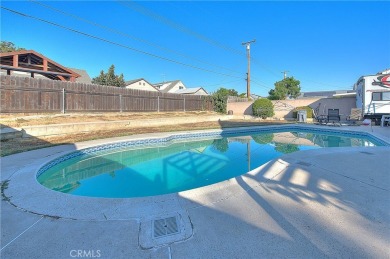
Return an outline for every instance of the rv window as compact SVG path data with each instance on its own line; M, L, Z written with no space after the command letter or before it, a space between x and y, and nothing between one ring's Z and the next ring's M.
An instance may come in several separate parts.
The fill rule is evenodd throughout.
M385 101L390 101L390 92L383 92L382 95L382 100Z
M389 101L390 99L390 92L373 92L372 95L372 100L375 101Z
M373 92L372 95L372 100L375 101L381 101L381 93L379 92Z

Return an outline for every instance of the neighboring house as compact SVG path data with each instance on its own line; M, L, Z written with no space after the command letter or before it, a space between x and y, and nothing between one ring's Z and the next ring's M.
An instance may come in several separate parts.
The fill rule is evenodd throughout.
M176 91L186 89L186 88L182 81L180 80L174 80L176 81L171 81L159 83L153 84L153 86L161 92L164 93L176 93Z
M306 92L302 92L297 98L297 99L308 98L331 98L335 95L341 95L346 94L353 93L356 91L352 90L337 90L333 91L324 91Z
M254 94L250 94L250 98L253 100L261 99L262 97L260 95Z
M92 84L92 80L86 70L74 68L68 68L71 70L75 72L81 76L79 77L77 77L75 81L75 82L88 84Z
M154 91L154 92L158 91L155 87L146 80L142 78L137 79L128 81L125 82L125 88L132 89L148 91Z
M75 82L81 75L74 71L68 68L63 66L58 63L35 51L31 50L20 50L22 51L17 51L2 53L0 53L0 64L1 74L29 77L45 77L53 80L68 81Z
M191 88L181 89L175 92L177 94L195 95L208 95L207 91L205 90L201 87L196 87L198 88Z

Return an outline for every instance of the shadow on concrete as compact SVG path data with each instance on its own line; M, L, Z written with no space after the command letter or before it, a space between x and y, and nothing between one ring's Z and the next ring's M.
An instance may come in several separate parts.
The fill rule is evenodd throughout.
M191 241L172 245L172 253L174 257L184 258L193 250L201 258L232 258L236 257L255 258L288 258L371 257L384 257L385 246L379 249L386 241L381 239L380 229L389 225L389 219L384 217L389 210L385 208L378 208L381 212L376 211L372 208L365 208L365 201L350 188L351 182L346 178L329 174L318 175L304 168L290 167L280 173L274 172L271 180L267 177L278 162L271 162L255 175L246 174L235 178L243 191L236 190L229 197L225 195L231 191L216 190L211 192L203 192L207 197L204 201L211 200L210 205L191 201L193 209L188 209L194 229L194 235ZM297 183L296 176L299 170L304 171L308 178L306 184ZM216 201L219 192L221 195L220 200ZM325 182L329 188L324 188ZM377 216L382 213L382 217Z
M334 218L334 221L324 222L319 215L329 213L329 208L339 213L348 212L352 213L357 212L366 220L359 226L368 237L367 242L373 237L370 224L388 226L390 220L381 218L380 213L386 214L386 208L372 208L368 196L365 208L361 195L354 195L349 192L350 181L344 177L327 174L313 174L309 167L289 167L284 171L271 177L267 177L277 163L270 162L254 175L246 174L235 178L243 192L234 193L234 197L240 196L244 198L229 202L229 198L209 206L198 204L197 208L189 210L194 229L194 236L187 242L172 244L172 257L183 258L190 256L189 251L202 258L230 258L237 257L237 250L241 256L254 258L289 257L293 258L316 257L373 257L373 251L379 247L372 246L356 241L356 231L345 231L346 228L356 226L357 222L347 222L343 219ZM64 182L60 173L53 183L59 188L78 189L77 184L87 179L104 175L103 182L107 182L107 179L121 177L121 174L137 174L137 170L123 168L135 165L141 161L146 161L163 157L164 175L160 177L148 176L137 176L133 186L125 185L124 188L136 188L146 183L152 184L145 189L157 186L167 187L171 175L167 172L173 167L186 168L183 172L188 178L196 178L199 166L204 165L204 170L210 170L217 163L222 162L217 159L207 161L209 156L202 156L205 145L211 145L210 141L189 143L183 143L162 148L155 152L146 149L130 150L124 155L111 154L107 156L88 159L78 165L70 163L68 168L64 172L69 181ZM256 136L252 139L261 144L276 136L268 134L263 136ZM297 183L295 175L301 173L306 175L305 181ZM316 213L308 207L308 202L315 202ZM50 235L61 235L60 231L54 227ZM140 167L146 174L151 172L151 167ZM345 227L337 225L340 220L349 224ZM38 248L43 245L30 238L29 244L36 242ZM30 253L38 253L36 258L43 249L36 249ZM257 148L257 154L263 155L264 150ZM93 245L94 240L84 240L84 242ZM294 206L286 207L286 201L290 202ZM69 146L67 150L75 150L74 146ZM35 157L39 157L40 152L34 152ZM30 233L38 234L33 228ZM250 144L243 140L241 144ZM191 152L185 151L190 147ZM76 170L78 175L72 174ZM255 182L249 185L249 181ZM209 199L215 199L215 195ZM244 197L250 197L249 201ZM15 255L19 249L15 249ZM34 160L33 156L28 159Z
M19 129L6 126L7 125L0 124L1 135L1 143L0 156L2 157L22 152L27 151L33 150L60 145L73 145L73 143L70 143L65 140L60 143L52 143L46 140L31 136L25 136Z

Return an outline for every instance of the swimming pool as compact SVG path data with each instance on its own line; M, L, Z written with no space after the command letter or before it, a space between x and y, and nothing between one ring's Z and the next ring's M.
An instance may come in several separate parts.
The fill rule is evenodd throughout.
M57 159L42 167L37 174L37 181L49 189L75 195L95 197L118 198L143 197L178 192L212 184L238 176L258 167L267 162L284 154L298 151L325 147L382 146L386 143L369 135L352 132L337 132L330 130L319 130L294 127L281 128L233 130L229 131L171 135L171 137L131 141L112 144L77 151Z

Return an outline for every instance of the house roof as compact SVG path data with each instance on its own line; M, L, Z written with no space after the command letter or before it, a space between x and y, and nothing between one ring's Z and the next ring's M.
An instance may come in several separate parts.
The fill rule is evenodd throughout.
M208 94L206 90L204 88L200 87L195 87L197 88L191 88L181 89L175 92L175 93L180 94L194 94L201 90L202 90L207 94Z
M0 53L0 65L1 69L17 71L28 72L40 74L48 78L55 80L68 81L68 80L72 81L81 76L72 70L63 66L56 62L37 52L33 50L21 50L10 52Z
M256 100L262 98L260 95L254 94L250 94L250 97L254 100Z
M352 93L356 91L352 90L334 90L332 91L322 91L306 92L302 92L299 98L303 98L318 97L333 97L333 95L338 94Z
M129 85L135 83L139 81L144 80L143 78L137 78L139 79L130 80L125 82L126 85Z
M125 86L129 86L130 85L143 80L144 81L152 87L158 91L160 90L154 86L156 85L151 84L150 82L143 78L137 78L139 79L130 80L125 82Z
M152 85L161 91L161 92L166 93L170 91L179 81L180 83L180 80L173 80L175 81L169 81L160 83L156 83ZM161 86L164 86L162 89Z
M77 77L75 81L80 83L91 84L92 80L86 70L82 69L72 68L68 68L80 75L80 77Z
M137 78L139 79L130 80L125 82L126 85L129 85L140 81L143 80L149 84L149 85L153 86L153 84L152 84L145 79L143 78Z

